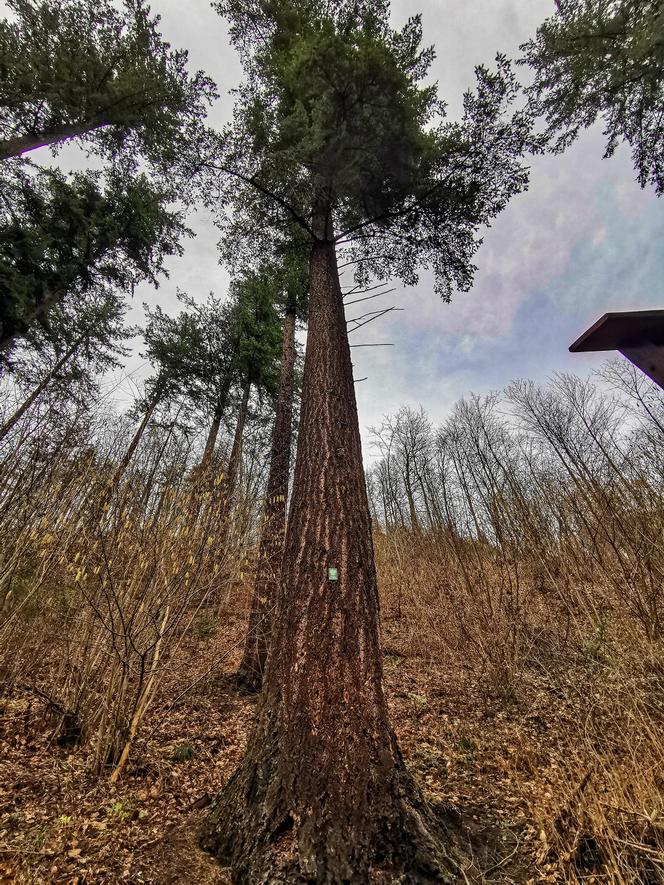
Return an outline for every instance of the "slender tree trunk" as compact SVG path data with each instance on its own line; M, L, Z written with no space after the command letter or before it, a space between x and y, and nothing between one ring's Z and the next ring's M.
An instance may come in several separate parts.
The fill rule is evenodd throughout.
M389 722L383 688L377 587L351 362L334 246L330 237L313 245L310 279L310 315L304 374L299 440L284 555L280 595L257 717L243 762L216 800L203 835L203 846L233 867L234 882L306 883L425 882L455 881L452 863L432 836L434 821L406 769Z
M209 467L219 434L219 429L226 404L225 396L223 402L219 398L212 417L212 423L208 432L208 436L205 442L205 447L199 468L202 474Z
M234 495L240 478L240 471L242 460L243 437L246 421L251 384L247 381L243 388L243 394L238 414L233 442L229 459L227 473L227 481L225 487L226 495L230 501Z
M407 464L404 476L411 527L416 534L421 534L421 528L415 505L413 491L410 476L410 469L408 463Z
M381 490L382 504L384 516L384 521L385 531L387 532L391 527L390 519L388 513L387 498L387 494L383 483L381 480Z
M225 475L219 491L219 496L215 502L210 504L221 517L221 523L219 531L219 543L222 548L226 548L233 523L233 513L236 500L236 492L242 460L242 449L243 435L246 421L251 384L246 382L244 386L230 455Z
M148 406L141 422L135 433L133 438L115 473L111 482L111 487L115 488L131 460L139 444L143 434L161 398L161 390L157 387L153 397Z
M55 376L66 364L74 354L84 339L79 337L60 358L30 395L16 411L0 428L0 441L4 438L30 408L47 387Z
M377 495L375 489L375 483L369 496L369 504L372 532L380 531L381 528L380 523L380 519L378 513L378 508L376 499Z
M72 124L53 131L20 136L0 142L0 160L18 157L33 150L66 141L100 129L111 124L105 122L88 121L81 124Z
M296 315L294 310L287 310L284 321L280 381L272 439L271 456L262 524L258 566L243 658L238 671L238 684L253 692L260 688L267 655L272 621L271 612L277 602L286 527L286 504L288 493L292 436L292 421L295 351L295 327Z
M206 496L204 493L206 488L211 493L212 482L217 480L217 470L213 475L208 471L213 461L222 418L226 408L231 379L227 377L217 393L217 399L203 453L200 463L192 469L190 476L197 491L190 500L190 508L189 519L192 526L196 524L204 511L203 502ZM222 510L226 505L227 487L223 486L221 491L222 496L221 500ZM225 538L228 527L226 523L222 529L222 537ZM207 502L209 508L211 499Z
M219 430L228 399L228 393L231 388L231 380L229 376L223 383L218 392L217 401L212 417L212 421L201 460L198 469L200 473L204 473L211 463L219 434Z
M154 487L157 470L163 464L162 459L172 436L183 407L181 403L173 421L169 424L168 431L160 448L154 460L140 505L144 512L148 512L150 497Z

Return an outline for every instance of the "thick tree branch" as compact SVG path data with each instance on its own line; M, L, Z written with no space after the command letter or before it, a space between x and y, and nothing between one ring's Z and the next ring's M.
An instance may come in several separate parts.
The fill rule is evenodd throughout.
M19 136L0 142L0 160L18 157L33 150L69 140L100 129L110 126L111 122L95 122L89 121L85 123L67 126L48 132Z
M203 160L201 165L221 171L233 176L255 188L270 199L271 199L288 212L297 223L315 240L317 238L312 228L303 217L296 212L293 208L286 200L263 185L252 176L248 176L242 173L237 170L222 164L215 164Z

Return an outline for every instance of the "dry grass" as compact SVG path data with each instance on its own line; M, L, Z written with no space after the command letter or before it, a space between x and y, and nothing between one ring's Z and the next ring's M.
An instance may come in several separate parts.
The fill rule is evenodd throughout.
M664 507L659 418L650 400L645 422L635 412L626 434L616 417L618 406L569 381L555 392L519 387L509 402L529 420L516 431L491 400L464 403L438 436L422 420L382 431L389 455L370 477L383 621L385 680L393 720L406 758L432 805L440 808L469 857L465 874L472 883L592 882L625 885L664 883ZM187 442L166 429L149 434L120 482L112 481L128 437L73 418L55 438L46 414L19 425L0 447L0 882L226 882L228 877L197 848L196 833L205 805L240 759L254 702L237 694L228 678L239 662L249 601L263 458L249 451L238 492L229 495L220 465L201 477Z
M451 707L441 704L445 725L438 741L426 740L430 753L449 760L449 712L461 727L476 774L466 787L474 803L500 807L507 797L520 809L530 830L530 843L539 874L570 882L664 883L664 642L645 642L630 618L610 617L598 628L579 614L573 623L562 605L524 582L525 599L519 624L500 606L501 571L489 559L483 579L467 586L460 572L453 546L446 538L414 538L408 531L377 536L376 545L387 647L421 664L431 675L431 682L443 679ZM481 586L494 595L491 623L480 593L471 590Z

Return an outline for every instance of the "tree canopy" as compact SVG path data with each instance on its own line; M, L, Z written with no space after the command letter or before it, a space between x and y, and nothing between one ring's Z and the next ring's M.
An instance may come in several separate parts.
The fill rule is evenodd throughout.
M176 316L169 316L157 305L153 310L144 304L147 316L147 322L143 332L145 351L143 355L149 360L155 370L155 375L147 384L150 394L160 400L167 399L192 384L192 364L203 347L203 332L195 317L183 310Z
M159 17L153 17L143 0L125 0L121 6L107 0L6 0L13 17L0 21L0 158L14 157L40 146L58 144L70 138L81 138L88 149L107 157L116 157L120 149L135 165L140 158L163 165L175 162L185 143L199 137L208 105L216 94L213 82L201 72L191 76L187 69L187 51L171 49L158 32Z
M59 356L73 345L76 349L70 362L70 372L79 380L85 376L91 381L109 369L119 367L128 352L123 343L136 334L136 329L125 324L127 302L118 291L112 288L97 287L89 292L74 307L68 303L60 304L50 312L48 323L33 328L24 341L34 355L46 359Z
M53 366L58 366L56 374L51 378L49 386L58 385L59 395L65 399L88 399L97 393L98 379L105 372L120 366L129 352L124 344L135 333L135 329L125 324L126 302L114 289L96 288L85 295L74 307L69 303L60 304L50 312L48 324L33 326L16 353L12 355L10 365L13 379L26 388L34 387L49 375Z
M67 297L71 304L100 282L126 291L145 278L154 283L164 270L164 257L180 251L179 241L185 231L181 212L172 209L192 204L196 192L192 161L207 136L205 125L206 110L216 95L215 86L202 72L189 74L187 51L172 49L160 34L159 21L142 0L98 0L8 0L9 15L0 22L0 160L7 160L0 170L0 351L6 351L37 322L48 322L48 312ZM21 156L41 146L56 147L73 138L103 161L103 171L67 175L56 169L35 165Z
M274 281L270 280L268 273L264 270L246 274L231 285L231 320L235 326L237 349L235 364L239 379L264 391L272 397L276 396L278 383L281 348L281 328L275 304L279 293L274 292Z
M134 329L125 325L126 302L124 298L112 288L97 287L81 298L74 308L69 304L59 304L50 311L48 323L32 327L19 348L8 363L12 373L12 381L29 394L19 407L0 427L0 439L4 438L36 401L42 399L47 389L59 412L64 405L67 409L73 404L79 413L86 411L97 400L99 391L99 375L109 369L118 367L128 352L123 343L134 334Z
M408 284L416 283L421 266L433 270L437 292L448 298L453 287L467 289L473 276L472 257L478 245L477 228L501 210L511 195L527 187L527 171L519 159L525 148L533 146L527 113L505 114L519 89L506 60L499 57L497 72L477 68L477 91L465 95L463 121L448 123L435 86L423 83L435 53L421 46L421 18L413 16L399 32L390 28L388 3L312 2L256 3L221 2L216 8L230 18L232 38L242 53L247 76L239 91L233 123L225 133L220 159L210 165L226 177L217 184L222 201L234 209L222 222L228 246L224 257L234 262L279 241L293 221L313 239L332 236L345 245L361 276L398 276Z
M140 281L146 279L156 284L158 274L164 272L164 258L182 251L178 241L186 230L180 212L168 208L161 193L141 174L127 180L121 175L105 176L98 172L77 173L70 177L55 169L40 170L27 165L10 178L3 178L0 189L0 347L8 351L15 336L24 335L35 321L48 322L48 311L66 298L72 300L98 285L109 285L128 292Z
M232 282L228 299L222 299L211 293L203 303L182 292L178 292L178 298L185 307L177 316L169 316L158 306L152 310L146 306L148 322L144 331L145 355L156 368L156 374L151 386L160 389L165 397L171 392L184 392L194 406L212 412L224 409L229 392L234 385L242 386L247 383L273 396L276 390L281 339L278 317L273 300L273 291L257 273Z
M660 196L664 188L664 9L658 0L557 0L557 12L540 26L534 38L520 47L525 54L519 63L530 65L536 77L528 90L533 111L546 119L546 137L555 152L563 151L575 140L581 130L602 119L607 140L605 157L610 157L622 141L629 143L638 180L642 187L651 184Z

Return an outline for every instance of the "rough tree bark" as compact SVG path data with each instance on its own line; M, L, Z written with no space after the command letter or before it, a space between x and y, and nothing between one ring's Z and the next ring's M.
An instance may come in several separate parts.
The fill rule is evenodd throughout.
M284 320L280 382L272 437L271 456L262 523L258 565L243 657L237 676L238 685L249 691L260 690L267 655L272 621L271 612L274 608L278 595L285 537L286 513L291 455L296 313L294 309L287 309Z
M206 470L212 458L216 443L223 413L223 407L217 404L214 411L203 454L199 467L199 470L202 472Z
M334 247L330 234L312 247L309 326L305 362L298 449L282 572L281 590L257 717L242 763L215 801L203 834L202 845L232 867L235 883L306 883L435 882L456 881L453 863L446 851L447 840L436 838L434 821L406 769L390 724L383 690L377 585L351 363Z

